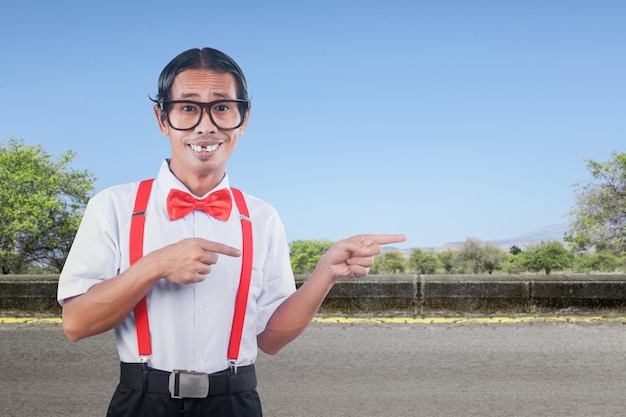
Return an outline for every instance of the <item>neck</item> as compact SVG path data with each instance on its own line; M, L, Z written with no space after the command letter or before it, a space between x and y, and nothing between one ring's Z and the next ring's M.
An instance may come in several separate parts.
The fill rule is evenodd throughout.
M170 162L170 170L174 176L186 186L195 196L199 197L203 196L216 187L224 178L226 174L224 170L218 172L214 171L205 173L197 173L189 171L182 171L175 168Z

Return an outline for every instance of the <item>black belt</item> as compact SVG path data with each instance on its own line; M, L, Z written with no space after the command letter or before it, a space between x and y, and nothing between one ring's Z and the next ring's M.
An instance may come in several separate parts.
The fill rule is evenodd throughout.
M121 362L121 370L120 385L136 390L154 393L171 394L170 387L170 379L172 372L161 371L138 363L127 363ZM235 374L229 369L210 374L202 374L202 377L208 378L209 396L238 393L252 390L256 388L257 382L254 364L238 367Z

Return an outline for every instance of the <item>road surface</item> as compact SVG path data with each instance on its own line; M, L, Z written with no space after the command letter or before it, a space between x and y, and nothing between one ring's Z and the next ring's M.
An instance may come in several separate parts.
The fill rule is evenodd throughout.
M429 321L335 320L313 322L303 335L274 357L260 354L257 363L260 393L266 417L471 416L596 416L605 417L626 415L626 317L617 315L610 319L545 318L526 320L506 320L490 319ZM75 343L64 338L59 322L0 320L0 416L103 416L118 379L118 361L112 332Z

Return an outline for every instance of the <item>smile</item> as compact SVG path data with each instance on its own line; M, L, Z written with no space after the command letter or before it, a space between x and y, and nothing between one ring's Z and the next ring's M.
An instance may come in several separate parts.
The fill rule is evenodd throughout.
M220 145L221 144L209 145L204 147L197 145L192 144L188 145L190 146L192 150L198 153L203 152L212 152L216 150Z

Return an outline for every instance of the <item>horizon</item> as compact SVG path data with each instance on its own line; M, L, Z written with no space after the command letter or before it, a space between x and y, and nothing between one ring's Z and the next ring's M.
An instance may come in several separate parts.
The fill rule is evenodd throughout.
M411 247L407 247L400 245L387 245L386 250L392 250L396 249L405 252L415 248L426 250L437 250L447 246L461 246L470 239L475 239L480 242L492 244L503 249L510 249L511 246L515 245L521 248L530 244L535 244L541 242L556 241L565 242L564 237L564 233L570 225L567 223L560 223L558 224L546 225L542 227L528 231L524 233L513 236L502 236L486 239L476 236L468 236L463 239L443 242L433 246Z

